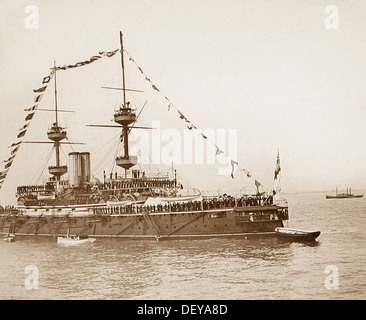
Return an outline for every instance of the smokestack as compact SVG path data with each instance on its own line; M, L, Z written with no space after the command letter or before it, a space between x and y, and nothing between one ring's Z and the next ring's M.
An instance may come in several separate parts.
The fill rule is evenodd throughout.
M85 183L89 183L90 181L90 153L88 152L82 152L84 153L80 153L80 161L79 159L81 166L81 182Z
M81 169L79 165L79 153L77 152L71 152L73 153L69 153L69 182L71 186L78 187L80 186L80 174Z

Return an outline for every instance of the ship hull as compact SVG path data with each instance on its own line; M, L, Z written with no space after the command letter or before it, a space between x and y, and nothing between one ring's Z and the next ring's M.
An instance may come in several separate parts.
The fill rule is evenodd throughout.
M326 195L326 199L342 199L357 198L361 198L364 196L362 195L352 195L338 196L334 196Z
M274 235L276 227L283 227L283 220L287 220L287 216L276 212L277 208L269 205L267 208L255 207L246 210L240 209L213 210L189 212L149 213L97 215L82 217L44 216L38 217L21 215L3 216L0 225L0 233L8 234L9 230L16 235L33 236L65 236L68 231L73 234L79 234L84 233L94 237L136 239L183 239L221 237L246 237L254 235Z

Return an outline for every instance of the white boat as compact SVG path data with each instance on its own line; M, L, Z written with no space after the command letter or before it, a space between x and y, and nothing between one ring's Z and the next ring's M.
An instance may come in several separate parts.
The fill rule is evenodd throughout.
M92 243L97 239L93 238L89 238L88 235L84 234L72 235L69 234L69 227L66 236L59 236L57 239L57 243L61 244L70 245L76 245L86 243Z
M14 242L15 240L16 239L14 234L9 234L2 239L5 241L10 242Z
M57 239L57 243L68 245L76 245L86 243L92 243L97 239L93 238L90 238L86 235L76 235L72 236L68 235L69 236L62 237L58 237Z

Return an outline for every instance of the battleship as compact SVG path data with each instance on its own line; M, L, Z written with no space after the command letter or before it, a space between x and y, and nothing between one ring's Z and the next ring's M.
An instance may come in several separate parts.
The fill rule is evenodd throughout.
M49 176L43 184L18 186L16 193L17 205L2 211L0 217L0 233L21 236L45 236L62 237L71 232L75 234L87 234L94 238L103 237L134 239L169 239L223 237L242 237L264 235L276 235L275 228L282 228L289 217L287 201L276 201L276 191L257 192L250 195L232 196L225 193L220 195L181 194L183 187L177 178L176 170L172 175L147 175L144 170L136 169L139 158L130 154L129 135L132 129L152 129L135 126L139 116L126 97L128 90L125 85L125 74L123 36L120 31L120 47L117 51L121 56L122 94L121 103L113 115L115 124L105 126L121 128L120 142L123 146L123 154L115 157L115 163L122 171L121 175L103 172L103 179L98 179L91 176L91 153L72 151L68 155L68 164L62 163L60 156L61 145L68 143L66 127L60 125L58 115L56 73L59 69L55 64L51 74L54 79L55 107L55 120L47 131L48 143L52 143L56 162L47 168Z

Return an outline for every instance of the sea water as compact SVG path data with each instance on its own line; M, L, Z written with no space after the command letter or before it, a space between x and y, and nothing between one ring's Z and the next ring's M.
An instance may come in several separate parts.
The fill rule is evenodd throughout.
M264 238L247 238L154 241L150 240L97 239L95 243L76 246L59 245L54 237L18 237L16 242L0 241L0 299L113 299L130 300L134 299L157 300L178 299L182 300L209 299L241 300L250 299L366 299L366 198L325 200L325 193L301 193L287 195L290 216L289 227L322 231L316 242L311 244L280 241L276 237Z

